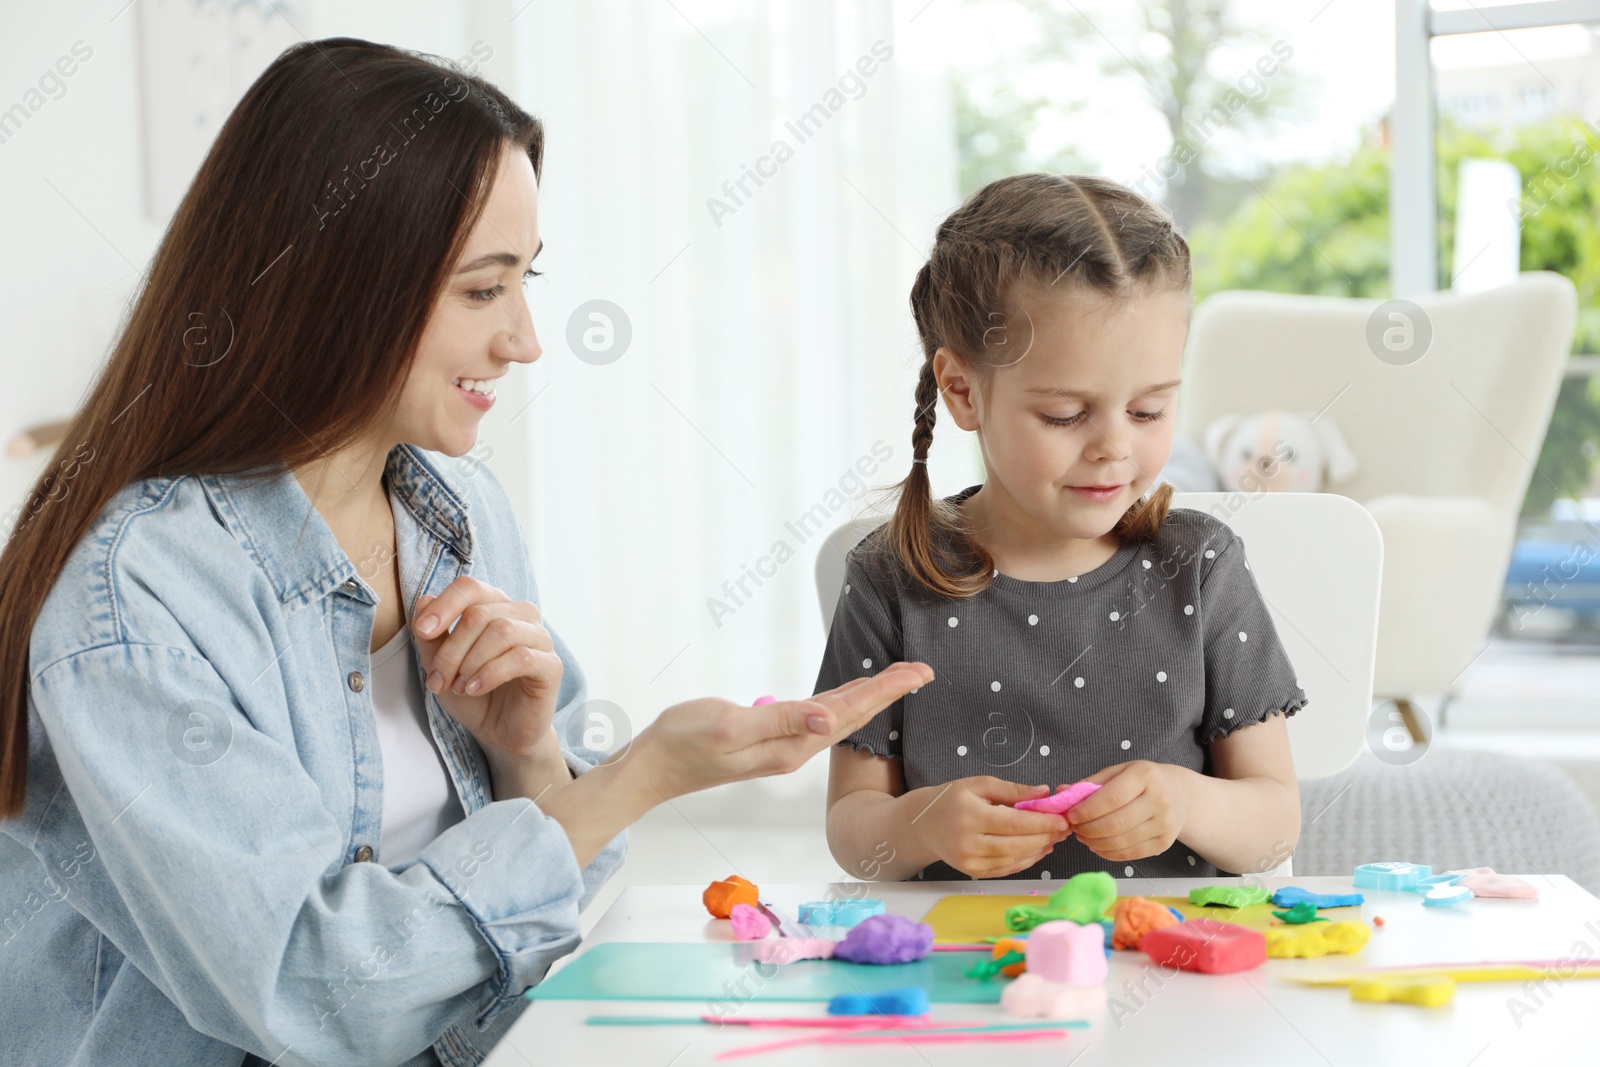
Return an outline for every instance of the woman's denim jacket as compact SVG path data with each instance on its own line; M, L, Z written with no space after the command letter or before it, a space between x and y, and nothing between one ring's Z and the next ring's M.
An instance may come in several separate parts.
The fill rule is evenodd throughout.
M403 866L387 867L378 851L384 771L367 679L376 598L366 581L388 557L352 563L291 473L280 467L265 481L238 476L156 477L128 485L115 495L71 553L31 632L29 675L29 757L25 811L0 825L0 1063L38 1065L433 1064L476 1065L526 1006L522 994L580 942L579 911L623 860L624 834L581 871L562 828L523 796L494 801L483 751L424 688L429 722L466 815ZM401 444L386 460L406 618L417 599L469 574L519 600L538 601L525 542L501 485L488 468ZM559 636L554 642L564 667L556 721L573 773L586 772L603 754L581 748L584 677Z

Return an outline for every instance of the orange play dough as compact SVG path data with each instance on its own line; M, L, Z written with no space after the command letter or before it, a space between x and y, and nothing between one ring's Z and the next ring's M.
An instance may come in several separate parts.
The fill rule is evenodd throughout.
M1114 949L1134 949L1145 935L1153 930L1177 924L1179 920L1164 906L1142 897L1119 899L1113 910L1114 922L1112 944Z
M729 918L734 904L742 903L755 907L759 902L759 890L755 885L739 876L735 875L726 879L711 883L703 893L702 900L709 913L716 918Z
M1026 954L1026 942L1020 939L1012 938L1001 938L993 947L991 959L999 959L1011 952ZM1005 976L1014 978L1025 972L1026 968L1025 962L1016 962L1002 968L1000 973Z

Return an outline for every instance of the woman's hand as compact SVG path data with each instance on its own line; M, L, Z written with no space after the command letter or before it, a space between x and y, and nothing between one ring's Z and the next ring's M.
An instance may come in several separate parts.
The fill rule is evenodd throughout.
M1189 817L1189 796L1182 777L1194 773L1173 765L1141 760L1110 766L1084 780L1103 785L1101 789L1068 810L1066 816L1074 833L1086 847L1104 859L1118 861L1135 860L1165 852L1183 831Z
M854 732L885 707L933 679L932 668L922 663L895 663L872 677L858 679L807 699L777 702L751 708L718 698L699 699L668 707L635 739L630 747L608 761L637 760L646 765L635 767L665 799L731 782L794 771L817 753Z
M539 804L543 812L564 828L579 866L584 868L615 835L660 803L686 793L744 779L794 771L820 750L836 744L904 694L933 680L933 670L924 663L896 663L873 677L859 679L808 699L748 707L713 698L692 701L667 708L624 749L557 790Z
M1038 799L1050 795L1049 785L1029 786L989 776L976 776L915 790L900 799L918 808L910 826L917 843L946 863L973 878L1000 878L1023 871L1047 857L1058 843L1071 835L1067 819L1061 814L1017 810L1010 806L1021 800Z
M428 686L446 712L476 738L498 780L522 772L534 765L565 766L552 721L564 669L536 604L511 601L502 590L464 575L451 582L437 597L419 599L412 623L418 655L427 676Z

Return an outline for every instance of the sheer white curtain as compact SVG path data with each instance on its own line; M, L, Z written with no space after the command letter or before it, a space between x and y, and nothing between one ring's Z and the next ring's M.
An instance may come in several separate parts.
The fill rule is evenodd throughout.
M919 353L906 299L938 219L957 203L952 123L935 35L914 4L851 0L607 2L534 5L514 22L515 95L547 124L548 143L541 199L542 277L529 287L545 353L487 427L493 465L524 513L548 618L573 646L591 679L591 697L617 704L636 730L670 703L705 693L735 698L810 693L823 641L811 573L821 536L864 504L856 482L897 482L909 466L912 392ZM613 302L632 326L629 347L612 363L578 358L566 336L572 313L593 299ZM967 484L971 453L946 430L934 461L944 486Z

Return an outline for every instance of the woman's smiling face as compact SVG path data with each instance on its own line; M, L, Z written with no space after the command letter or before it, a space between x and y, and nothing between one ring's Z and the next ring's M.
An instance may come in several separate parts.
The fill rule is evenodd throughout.
M493 404L498 381L514 363L531 363L542 355L522 284L540 250L537 183L531 162L525 153L508 144L504 148L484 209L429 316L394 419L394 438L452 456L464 455L476 444L480 419ZM488 394L462 387L469 381Z
M1126 510L1152 485L1171 453L1176 396L1189 315L1188 293L1157 291L1114 297L1079 290L1066 293L1019 292L1018 310L1007 325L1004 341L1019 354L978 376L944 349L936 359L936 374L957 425L979 433L988 484L1000 491L1008 517L1025 525L1028 533L1055 538L1095 539L1107 534Z

